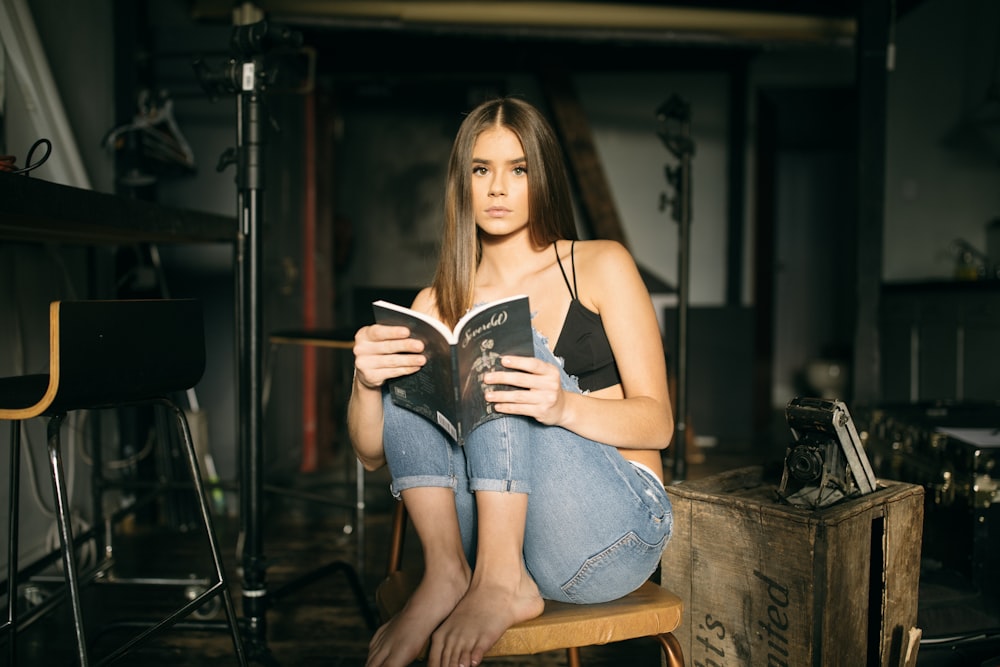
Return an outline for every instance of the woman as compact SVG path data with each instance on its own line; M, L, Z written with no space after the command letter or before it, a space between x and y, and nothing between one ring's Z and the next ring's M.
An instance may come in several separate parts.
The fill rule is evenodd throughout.
M456 137L449 162L442 249L433 284L420 292L411 306L452 326L474 304L522 293L529 296L535 340L535 357L503 357L501 370L485 374L484 383L514 386L485 396L503 416L475 429L460 448L427 419L394 405L385 390L387 380L416 371L424 362L421 342L408 337L407 328L373 325L356 332L355 377L347 418L354 451L369 471L388 463L394 495L403 499L421 544L426 569L422 581L404 609L375 633L370 645L368 667L409 666L430 637L429 667L473 667L510 625L540 615L546 599L588 604L618 598L640 586L654 572L672 529L672 513L663 486L661 451L668 446L673 426L662 345L653 306L631 256L619 243L601 240L577 241L562 153L550 126L536 108L518 99L504 98L482 103L465 118Z

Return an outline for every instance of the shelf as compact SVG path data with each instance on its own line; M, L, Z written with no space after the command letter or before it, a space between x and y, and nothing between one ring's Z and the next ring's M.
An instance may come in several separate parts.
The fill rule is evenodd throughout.
M890 282L883 283L883 293L888 294L914 294L918 295L942 293L971 293L1000 291L1000 280L943 280L904 281Z
M57 184L21 175L0 173L0 240L80 243L84 244L149 242L166 243L233 243L237 236L236 218L167 207L147 202Z

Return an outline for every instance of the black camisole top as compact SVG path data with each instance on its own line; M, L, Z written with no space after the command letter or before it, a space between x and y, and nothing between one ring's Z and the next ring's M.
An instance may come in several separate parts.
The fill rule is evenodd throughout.
M571 245L571 266L573 281L571 285L560 259L555 245L557 260L572 299L561 331L553 353L564 360L564 368L569 375L577 376L580 390L589 391L601 389L620 383L620 374L600 315L588 309L579 301L576 286L575 261L573 253L575 241Z

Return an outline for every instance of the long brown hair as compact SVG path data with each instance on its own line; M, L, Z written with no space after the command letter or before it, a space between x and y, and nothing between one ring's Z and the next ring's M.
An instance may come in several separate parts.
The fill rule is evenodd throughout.
M527 164L529 207L529 229L532 242L539 249L559 239L576 239L577 235L567 177L561 148L549 123L537 108L518 98L504 97L484 102L471 111L463 121L456 135L448 164L441 252L432 285L439 317L451 327L473 305L475 274L480 256L479 234L472 203L471 183L473 148L478 137L483 131L493 128L504 128L513 132L520 140Z

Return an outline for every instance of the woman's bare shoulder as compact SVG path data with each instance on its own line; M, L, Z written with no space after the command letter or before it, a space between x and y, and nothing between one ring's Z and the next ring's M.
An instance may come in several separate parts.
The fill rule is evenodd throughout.
M616 268L620 268L622 264L629 265L634 265L634 260L631 254L623 244L614 240L596 239L594 240L577 241L574 252L578 261L577 268L593 269L599 272L605 270Z
M635 261L625 246L618 241L610 240L589 240L577 242L575 250L575 262L579 297L586 306L596 312L601 312L610 307L620 305L626 295L637 293L644 289Z

